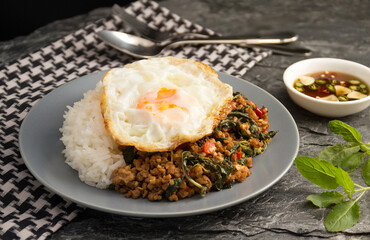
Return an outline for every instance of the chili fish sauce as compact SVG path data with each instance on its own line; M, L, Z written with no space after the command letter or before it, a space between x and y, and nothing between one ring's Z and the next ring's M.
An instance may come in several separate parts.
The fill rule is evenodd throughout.
M369 87L365 84L366 83L353 75L337 72L326 71L322 71L300 76L294 83L294 88L299 91L311 97L325 100L336 101L349 101L359 99L365 97L369 95Z

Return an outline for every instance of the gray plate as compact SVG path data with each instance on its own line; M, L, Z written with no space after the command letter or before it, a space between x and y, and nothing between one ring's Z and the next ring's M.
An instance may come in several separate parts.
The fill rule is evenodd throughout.
M265 106L269 109L270 130L279 130L278 134L274 137L264 153L254 158L251 176L242 183L235 184L231 189L208 193L203 199L198 195L188 199L184 199L177 202L169 202L164 200L159 202L151 202L146 199L129 199L113 191L107 190L101 190L87 185L79 180L77 172L64 163L65 159L61 152L64 147L60 139L61 135L59 130L63 122L63 114L67 106L83 98L83 93L95 88L96 83L100 80L105 72L99 72L79 78L56 89L39 101L30 111L22 123L19 139L21 154L25 163L34 176L45 186L52 191L65 198L82 205L102 211L136 217L178 217L205 213L225 208L240 203L258 195L272 186L287 172L297 154L299 146L299 134L293 118L284 106L270 94L258 87L243 80L224 74L220 73L220 79L234 87L234 91L241 92L259 106Z

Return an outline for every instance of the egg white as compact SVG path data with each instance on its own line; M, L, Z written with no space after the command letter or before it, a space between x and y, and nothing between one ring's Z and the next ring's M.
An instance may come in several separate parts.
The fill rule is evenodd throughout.
M101 108L106 127L114 139L121 145L131 145L142 151L150 152L171 150L183 143L195 141L211 133L221 118L230 111L230 102L232 98L232 87L218 80L218 76L210 66L195 61L170 57L136 61L121 68L112 69L106 73L103 79L103 86L104 90L101 100ZM166 111L138 108L138 102L145 96L149 96L151 92L156 92L163 88L175 90L180 100L173 100L169 98L170 103L175 106L172 110L162 115ZM148 102L154 101L150 97Z

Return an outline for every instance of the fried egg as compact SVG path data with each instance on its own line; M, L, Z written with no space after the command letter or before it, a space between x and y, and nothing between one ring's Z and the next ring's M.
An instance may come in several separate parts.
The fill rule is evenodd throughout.
M165 57L138 61L120 68L111 69L105 74L102 81L104 90L101 99L101 108L106 128L116 142L121 145L128 146L134 146L139 150L149 152L165 151L172 150L184 143L196 141L205 136L211 134L215 126L231 111L232 87L220 81L216 72L207 65L196 61L171 57Z

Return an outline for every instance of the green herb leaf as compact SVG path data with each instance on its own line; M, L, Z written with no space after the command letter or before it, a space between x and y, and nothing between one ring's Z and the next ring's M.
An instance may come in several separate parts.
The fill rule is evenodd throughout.
M341 144L333 145L334 146L329 146L325 148L319 153L318 158L321 160L326 161L331 163L335 166L338 166L342 161L350 156L354 153L359 151L360 150L360 146L356 143L350 143L342 147L342 145Z
M200 184L190 177L189 173L187 169L187 161L192 159L196 159L200 157L198 156L194 156L191 152L187 151L184 151L182 154L182 169L185 174L186 179L191 183L200 189L200 194L203 198L205 196L206 192L208 189L207 187Z
M333 207L333 208L330 212L326 217L324 221L324 224L327 230L331 232L343 231L351 227L357 223L359 219L360 213L360 207L357 202L353 201L347 201L340 203Z
M359 149L359 152L361 148L361 144L356 142L349 142L343 146L345 147L343 148L358 149Z
M308 180L313 183L323 188L328 189L336 189L339 185L336 180L335 176L336 174L337 168L332 165L331 163L320 160L312 157L307 157L304 156L295 158L295 164L300 173Z
M368 154L369 156L370 154L370 146L367 144L363 144L359 147L361 147L361 151L362 151Z
M345 159L340 162L339 167L340 167L347 172L351 172L355 170L360 167L363 163L365 154L360 152L356 152L349 156Z
M329 205L337 204L343 201L343 200L345 196L339 192L335 191L331 191L327 192L324 192L320 194L316 195L309 195L306 199L310 201L316 206L321 208L325 208L331 206Z
M367 185L370 185L370 160L369 160L370 158L368 158L363 167L362 172L362 176L364 180Z
M356 142L361 143L361 135L358 131L358 130L352 127L345 123L338 120L331 120L333 121L329 121L329 127L331 131L342 136L347 142Z
M355 192L354 191L354 183L350 177L347 172L346 172L340 168L338 168L336 172L335 178L336 178L337 183L341 186L343 186L344 191L348 194L350 199L351 199L351 193Z
M370 190L370 189L354 183L347 172L353 171L361 166L364 160L366 154L370 155L370 143L365 143L361 142L361 135L356 129L338 120L329 121L329 127L332 132L342 135L344 140L348 142L345 146L338 144L333 146L329 146L322 150L317 158L307 157L296 157L295 163L300 173L307 179L313 183L323 188L329 189L333 189L341 185L346 195L336 191L327 192L317 195L310 195L306 198L318 207L327 207L331 205L336 204L324 220L324 224L327 230L331 232L342 231L351 227L358 222L360 213L360 207L357 202L363 196L365 192ZM362 170L362 176L367 185L370 185L370 160L368 159L365 163ZM352 194L356 194L362 192L353 202L352 198ZM343 201L347 196L351 200ZM360 188L355 190L355 185Z
M136 154L135 151L135 147L133 146L129 146L125 147L122 151L122 154L124 159L126 163L126 164L130 164L132 163L134 159Z
M113 183L109 185L108 188L110 190L115 190L115 183L114 185Z
M168 199L172 194L178 190L183 180L182 178L174 178L173 180L173 184L169 184L165 192L165 198Z
M326 161L332 163L335 159L336 154L337 154L343 150L343 146L341 144L337 144L335 145L326 147L319 153L318 158L321 160Z

